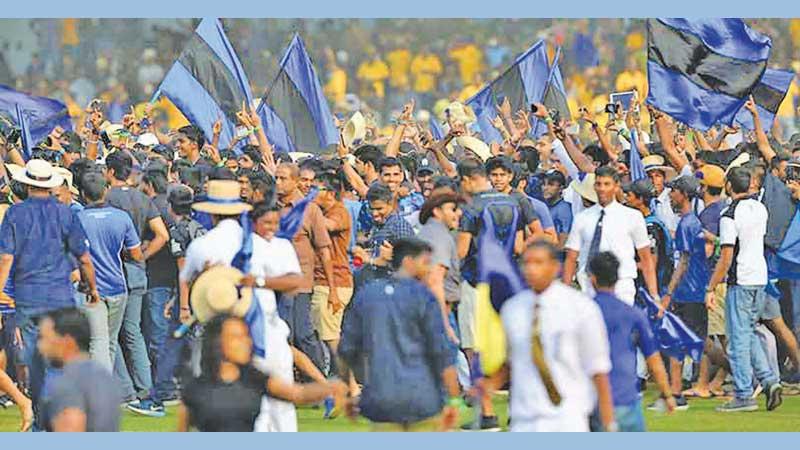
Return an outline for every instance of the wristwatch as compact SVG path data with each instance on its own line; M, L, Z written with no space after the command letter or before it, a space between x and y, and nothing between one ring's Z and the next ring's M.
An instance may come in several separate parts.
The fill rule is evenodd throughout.
M266 279L262 276L258 277L257 276L255 280L256 286L254 286L261 289L265 289L266 287Z
M619 430L619 426L617 422L615 421L614 421L606 427L606 431L609 432L618 432Z

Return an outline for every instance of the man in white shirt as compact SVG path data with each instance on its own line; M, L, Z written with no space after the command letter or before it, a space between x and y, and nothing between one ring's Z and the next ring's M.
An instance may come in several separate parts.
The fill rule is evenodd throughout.
M669 195L671 190L666 183L676 176L676 170L670 166L666 165L663 157L659 155L651 155L642 159L642 162L646 173L655 187L656 197L654 198L652 208L657 218L662 221L673 236L674 236L680 218L672 209Z
M248 274L255 278L255 296L258 300L265 319L264 340L265 355L255 355L253 363L256 368L268 375L289 383L293 382L293 356L288 341L289 332L288 325L278 317L276 304L275 291L291 291L301 284L301 269L291 241L274 237L269 241L252 232L253 250ZM187 249L184 266L179 274L180 296L188 295L190 283L210 265L230 265L242 246L243 230L238 220L240 213L253 209L249 204L238 202L240 189L238 181L209 181L208 201L193 204L193 209L211 214L214 228L205 235L194 240ZM269 399L265 396L262 400L261 414L256 422L256 431L297 431L296 413L293 403L275 399Z
M751 197L749 193L751 174L747 168L734 168L727 175L726 190L733 201L729 207L723 211L720 221L720 256L706 290L706 303L709 308L714 307L714 290L727 274L728 288L725 303L726 330L728 338L728 355L734 382L734 398L716 409L721 412L755 411L758 407L756 400L751 397L754 391L753 380L754 376L762 386L767 397L766 409L771 412L782 403L781 395L782 389L778 375L770 367L755 330L758 313L763 307L766 295L765 288L768 278L767 264L764 255L764 239L767 227L768 213L763 204Z
M591 296L594 292L587 271L587 263L591 257L603 251L610 251L620 260L619 279L615 287L615 295L630 305L633 304L636 293L634 280L637 276L636 256L638 255L646 287L655 300L660 304L655 271L645 220L640 212L622 205L615 200L620 187L620 178L615 169L604 165L595 172L595 187L598 203L575 216L572 229L565 245L566 253L563 274L563 283L570 284L575 276L577 262L577 278L583 292Z
M522 257L522 272L530 288L507 300L500 309L509 351L509 362L487 381L487 389L497 389L510 378L512 395L510 399L511 431L589 431L589 417L597 404L604 429L616 431L608 374L612 370L606 329L600 308L590 298L557 280L560 267L556 247L550 242L537 240L527 248Z

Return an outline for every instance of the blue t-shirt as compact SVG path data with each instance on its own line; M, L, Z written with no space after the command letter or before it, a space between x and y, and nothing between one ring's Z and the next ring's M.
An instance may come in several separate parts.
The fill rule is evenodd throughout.
M702 233L703 227L697 215L691 212L681 217L676 230L675 241L675 248L677 252L690 254L688 267L673 295L673 299L677 302L703 303L705 299L705 290L711 275L706 259L705 246L705 240Z
M121 254L122 250L133 249L141 244L131 217L123 210L104 205L88 207L78 215L88 237L90 244L89 250L95 270L98 291L101 297L114 296L124 294L127 290Z
M699 215L699 219L704 229L715 235L719 236L719 227L722 210L726 207L723 201L717 201L709 205L707 205Z
M77 217L68 206L60 203L53 197L42 198L32 197L9 208L0 227L0 254L9 254L14 256L14 269L11 275L14 283L14 295L17 311L31 316L66 307L74 307L74 291L70 276L74 265L69 255L78 258L88 251L88 244L85 232Z
M357 220L359 219L360 213L362 209L362 203L358 201L348 199L344 199L343 202L349 214L351 219L351 223L355 224L351 228L351 238L349 247L348 251L350 254L357 241L357 235L358 231Z
M534 208L536 214L539 218L541 225L544 230L554 227L554 221L551 215L548 205L544 202L534 197L528 196Z
M562 199L558 199L560 200L553 205L549 205L549 211L557 234L565 233L566 234L570 233L573 219L573 215L571 205Z
M658 352L658 345L644 313L640 310L628 305L611 294L604 292L598 292L595 299L601 310L607 330L612 367L610 379L613 401L614 406L628 405L640 401L638 397L639 386L636 365L636 348L640 349L646 358Z

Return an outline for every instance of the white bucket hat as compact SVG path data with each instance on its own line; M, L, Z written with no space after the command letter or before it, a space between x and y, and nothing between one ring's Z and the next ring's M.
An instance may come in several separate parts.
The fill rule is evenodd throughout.
M58 174L51 164L45 160L35 159L31 159L26 165L24 170L13 174L13 179L27 185L47 189L60 186L64 180L62 176Z

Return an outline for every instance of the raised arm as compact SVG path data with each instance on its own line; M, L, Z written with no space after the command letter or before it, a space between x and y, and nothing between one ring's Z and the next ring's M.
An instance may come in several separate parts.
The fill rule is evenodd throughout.
M745 108L752 114L755 130L757 146L763 158L769 163L776 155L776 152L772 148L760 120L760 116L755 102L751 94L751 96L745 104Z
M399 153L401 143L406 129L413 122L413 113L415 105L415 100L413 99L404 106L402 112L399 117L397 125L395 128L391 138L385 149L385 156L390 157L397 157Z
M677 170L679 171L689 163L687 158L679 153L676 147L673 135L671 131L671 126L666 116L660 112L652 108L651 107L650 112L651 117L655 124L659 139L671 165Z

